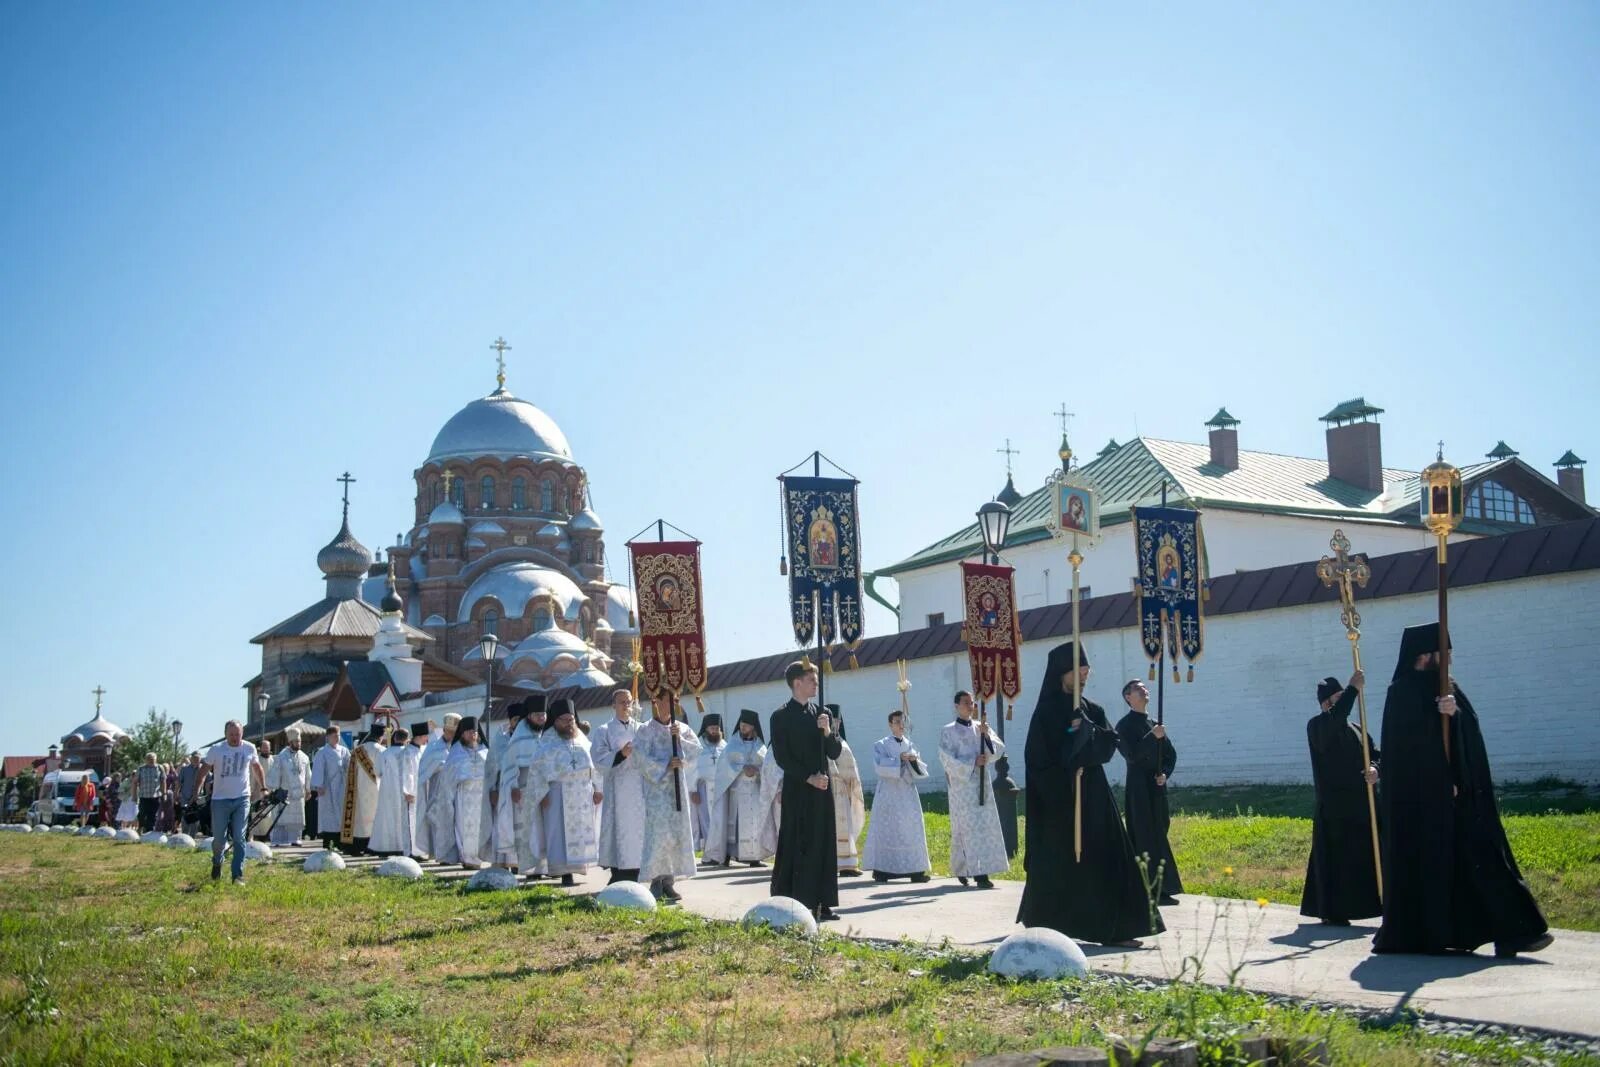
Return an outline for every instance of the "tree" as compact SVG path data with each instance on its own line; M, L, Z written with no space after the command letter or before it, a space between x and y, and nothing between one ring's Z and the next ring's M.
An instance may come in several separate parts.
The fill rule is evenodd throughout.
M146 718L130 731L128 740L113 749L112 760L113 774L122 774L143 764L147 753L155 752L158 764L181 764L187 756L187 752L174 734L171 721L164 710L159 711L153 706L148 709Z

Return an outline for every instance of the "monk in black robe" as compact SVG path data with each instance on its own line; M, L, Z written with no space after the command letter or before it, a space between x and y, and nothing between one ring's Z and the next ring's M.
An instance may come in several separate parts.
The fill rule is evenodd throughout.
M1382 729L1384 760L1381 770L1385 884L1382 925L1374 940L1375 953L1438 953L1452 950L1469 951L1493 941L1496 956L1504 958L1545 948L1551 943L1546 924L1516 864L1500 822L1489 764L1476 712L1460 688L1451 683L1451 696L1440 697L1438 625L1409 626L1403 635L1397 666L1386 699ZM1442 746L1446 729L1452 742L1448 759Z
M1159 904L1166 905L1178 904L1175 895L1184 891L1168 838L1170 819L1166 786L1176 762L1175 749L1163 725L1151 723L1147 711L1150 696L1144 682L1134 679L1124 684L1122 696L1130 710L1117 724L1118 748L1127 763L1124 807L1127 829L1135 854L1144 856L1152 877L1157 863L1162 866Z
M1079 940L1136 948L1136 939L1165 929L1154 907L1103 768L1117 750L1117 736L1101 707L1079 696L1090 672L1084 657L1077 678L1073 678L1073 645L1069 642L1051 651L1040 693L1025 744L1026 792L1025 886L1017 920L1027 927L1046 926ZM1082 791L1082 860L1074 855L1074 797Z
M839 758L842 748L839 737L832 733L831 718L810 702L818 689L817 669L806 661L792 663L785 672L792 699L770 716L770 749L783 775L780 825L771 881L771 896L787 896L812 909L820 922L835 919L832 907L839 903L834 810L827 760Z
M1351 920L1381 915L1366 782L1376 782L1380 748L1368 738L1371 766L1363 760L1361 727L1348 721L1364 683L1364 673L1357 670L1346 687L1330 676L1316 687L1320 711L1306 723L1315 794L1312 840L1300 911L1330 926L1348 926Z

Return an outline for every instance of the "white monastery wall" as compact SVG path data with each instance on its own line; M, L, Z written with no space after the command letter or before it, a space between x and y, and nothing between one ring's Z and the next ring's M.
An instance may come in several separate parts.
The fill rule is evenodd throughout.
M1451 593L1451 629L1456 658L1452 673L1478 709L1493 771L1500 781L1530 780L1549 775L1590 783L1600 782L1600 706L1591 663L1600 641L1600 570L1467 586ZM1316 711L1315 684L1326 675L1349 678L1352 660L1336 603L1219 616L1206 622L1206 647L1193 683L1167 684L1167 720L1179 757L1174 785L1310 782L1304 723ZM1436 598L1430 593L1362 602L1362 653L1368 676L1368 715L1373 736L1380 737L1384 694L1404 626L1436 619ZM899 705L894 664L828 674L825 698L842 706L852 747L861 763L873 740L887 733L886 714ZM951 718L952 693L970 684L965 653L910 662L913 734L930 762L929 790L945 787L935 752L937 729ZM1128 678L1146 679L1149 671L1134 629L1086 634L1085 648L1094 669L1087 695L1105 708L1113 724L1125 712L1119 689ZM1024 692L1004 733L1013 748L1012 775L1021 784L1026 774L1021 752L1048 652L1061 638L1026 643L1023 649ZM782 680L705 694L705 704L730 722L744 706L759 711L764 723L788 695ZM1116 756L1107 767L1114 781L1122 779L1123 760ZM585 716L603 722L606 712Z

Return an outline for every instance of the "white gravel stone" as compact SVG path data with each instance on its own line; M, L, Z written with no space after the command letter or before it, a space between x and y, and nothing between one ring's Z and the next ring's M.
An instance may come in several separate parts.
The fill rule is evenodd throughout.
M197 851L210 851L213 840L210 836L203 836L196 841L195 847Z
M477 871L469 878L466 888L470 890L515 890L518 885L517 876L507 869L499 867L492 867Z
M157 831L152 831L142 835L140 838L141 843L153 845L165 845L168 839L166 835Z
M319 873L327 871L346 869L346 863L343 856L334 850L323 849L314 853L304 861L303 870L308 873Z
M79 836L92 836L96 833L96 828L85 825L77 828L76 833Z
M991 972L1007 977L1030 979L1050 979L1081 976L1087 972L1087 959L1078 944L1062 933L1046 928L1032 928L1008 936L992 954L988 967Z
M137 843L140 839L139 834L134 830L130 828L123 828L114 832L113 840L118 843Z
M247 841L245 848L245 855L247 860L262 862L267 862L273 859L272 849L265 843L257 841Z
M634 910L651 911L656 909L657 903L647 886L632 881L615 883L605 887L596 894L596 901L604 906Z
M761 901L750 908L742 917L741 924L749 926L769 926L776 930L794 930L811 937L819 931L814 915L805 905L793 898L778 896Z
M118 831L110 827L104 826L94 829L94 836L107 839L114 839Z
M375 868L375 874L382 877L395 877L410 880L417 880L422 878L424 873L419 863L413 858L404 856L388 857Z
M195 840L189 835L180 833L175 835L171 835L167 837L165 843L167 847L175 849L181 849L192 850L195 846Z

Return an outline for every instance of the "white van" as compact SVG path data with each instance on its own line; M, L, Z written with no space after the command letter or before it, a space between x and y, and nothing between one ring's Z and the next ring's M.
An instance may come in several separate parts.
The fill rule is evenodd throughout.
M38 808L40 822L47 824L63 824L77 821L78 813L73 809L78 785L86 778L100 786L100 777L95 770L56 770L46 774L40 785Z

